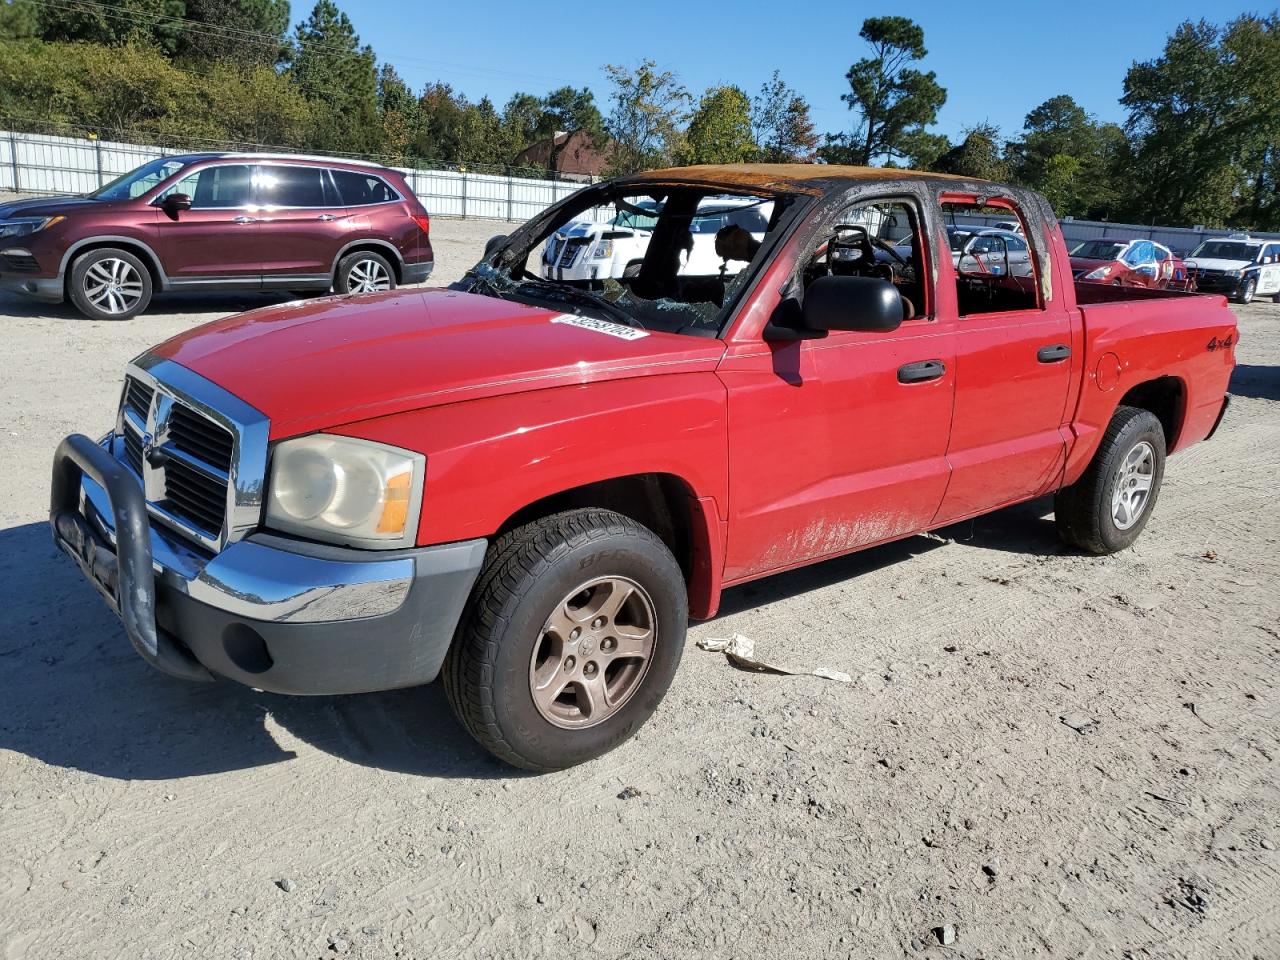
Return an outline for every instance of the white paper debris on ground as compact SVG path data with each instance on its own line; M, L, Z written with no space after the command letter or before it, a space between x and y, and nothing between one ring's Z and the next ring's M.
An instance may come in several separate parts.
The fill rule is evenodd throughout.
M729 639L709 638L697 641L697 647L709 652L722 652L734 665L747 670L799 676L813 676L848 684L853 682L852 675L823 666L812 668L799 668L764 659L756 653L754 639L735 633Z

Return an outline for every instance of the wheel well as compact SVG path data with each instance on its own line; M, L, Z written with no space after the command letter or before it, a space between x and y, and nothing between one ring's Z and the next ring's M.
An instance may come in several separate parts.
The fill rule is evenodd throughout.
M693 568L692 493L683 480L671 474L652 473L620 477L588 484L551 495L522 508L503 524L496 536L546 516L568 510L594 507L616 511L645 526L660 537L678 561L688 582Z
M1185 410L1186 396L1185 386L1178 377L1165 376L1136 385L1130 389L1120 401L1121 405L1131 406L1149 411L1161 422L1165 435L1167 449L1172 450L1176 445Z
M342 251L334 270L334 278L336 283L337 266L350 255L361 252L375 253L387 260L392 268L397 284L402 281L402 264L399 257L389 251L387 247L376 243L357 243Z
M88 243L81 247L77 248L68 262L64 277L64 293L68 291L73 266L82 256L95 250L110 248L123 250L137 256L146 267L152 279L153 291L158 292L162 289L162 271L152 252L143 245L124 240L101 240Z

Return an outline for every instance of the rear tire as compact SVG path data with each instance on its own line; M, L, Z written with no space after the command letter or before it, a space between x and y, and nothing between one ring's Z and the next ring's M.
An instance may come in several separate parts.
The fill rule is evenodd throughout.
M153 282L148 268L137 256L121 248L98 248L82 255L73 262L67 284L69 297L75 307L89 319L100 321L117 321L128 320L145 310L149 304L153 293Z
M340 262L336 271L334 289L339 294L368 293L395 289L397 285L395 272L387 259L381 255L367 251L358 251L343 258Z
M682 570L666 546L653 532L625 516L602 509L580 509L554 515L510 531L492 544L461 629L445 660L442 675L447 698L462 725L485 748L504 761L529 770L545 772L577 765L607 753L631 737L656 709L668 689L681 658L687 626L687 596Z
M1148 411L1122 405L1117 409L1089 466L1077 482L1059 491L1055 498L1055 522L1060 535L1069 544L1096 555L1110 554L1130 547L1141 533L1153 512L1162 482L1166 455L1165 436L1160 421Z

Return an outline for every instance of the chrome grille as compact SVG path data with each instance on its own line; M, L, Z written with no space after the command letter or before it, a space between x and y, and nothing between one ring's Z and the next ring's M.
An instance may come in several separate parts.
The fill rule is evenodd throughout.
M140 476L150 516L214 552L252 531L260 521L269 424L266 416L187 368L147 354L128 369L117 422L115 455Z
M181 451L202 460L225 474L230 472L233 449L233 438L226 430L199 414L180 404L175 404L170 411L168 438L171 445Z

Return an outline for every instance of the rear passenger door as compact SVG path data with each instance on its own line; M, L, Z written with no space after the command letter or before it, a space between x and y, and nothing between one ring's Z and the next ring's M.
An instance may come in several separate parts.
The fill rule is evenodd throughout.
M263 268L263 287L329 287L335 259L353 230L351 218L340 200L327 169L314 165L282 164L259 164L253 177L262 239L266 252Z
M246 164L217 164L202 167L184 176L160 195L155 203L172 194L186 194L192 198L191 209L170 214L161 210L157 219L158 240L163 266L172 286L178 289L256 286L259 282L263 250L260 244L256 212L252 209L251 180L253 166Z
M1072 372L1070 317L1060 295L1046 303L1040 281L1043 270L1050 269L1031 248L1029 277L1002 277L966 269L967 259L954 269L949 262L940 263L939 284L955 284L958 319L954 335L956 391L954 417L947 449L951 478L936 519L935 526L974 515L1055 489L1064 467L1066 446L1062 425ZM989 211L975 206L976 198L943 195L943 221ZM1018 213L1024 223L1023 236L1031 237L1033 228L1013 205L1001 200L999 211ZM1054 277L1056 287L1070 279Z

